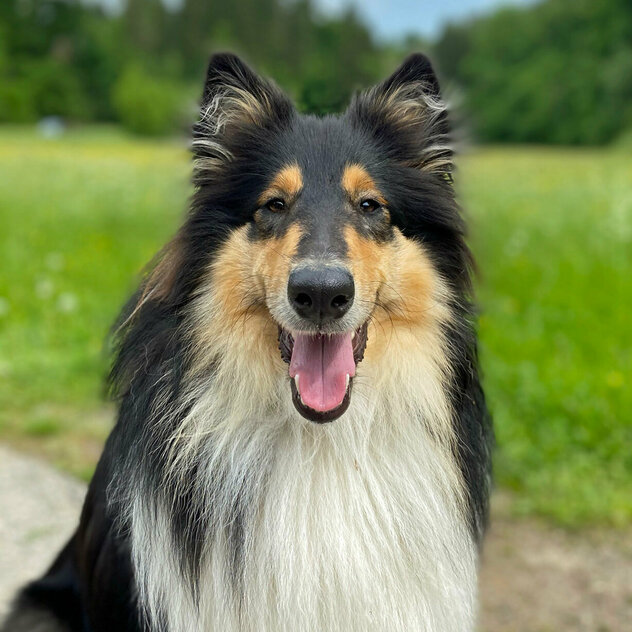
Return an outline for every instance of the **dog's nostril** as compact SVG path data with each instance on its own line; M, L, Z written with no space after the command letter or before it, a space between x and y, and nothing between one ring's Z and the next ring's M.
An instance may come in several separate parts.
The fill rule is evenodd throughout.
M304 293L300 293L294 298L295 303L301 307L310 307L312 304L312 299L308 294Z
M335 297L334 297L331 302L331 306L337 309L344 307L348 302L349 301L348 297L347 297L343 295L339 295Z

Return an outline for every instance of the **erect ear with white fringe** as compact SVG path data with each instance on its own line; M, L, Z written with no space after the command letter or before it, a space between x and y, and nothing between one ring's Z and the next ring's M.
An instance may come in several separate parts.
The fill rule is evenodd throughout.
M237 133L258 128L271 130L282 125L291 119L294 109L290 101L276 85L260 77L235 55L227 53L213 55L210 61L202 97L200 117L193 130L193 149L196 169L207 173L215 171L234 158L235 151L239 147L232 141Z
M393 75L380 84L356 96L350 105L347 114L355 125L361 126L374 136L388 156L404 165L438 175L445 180L451 181L453 150L451 143L446 105L441 97L438 81L429 59L420 53L408 57Z

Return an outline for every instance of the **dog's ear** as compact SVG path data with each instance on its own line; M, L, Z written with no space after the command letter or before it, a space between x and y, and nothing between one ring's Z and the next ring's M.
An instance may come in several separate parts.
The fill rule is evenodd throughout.
M219 169L234 158L235 151L239 149L239 137L260 130L273 130L287 123L295 111L289 99L276 85L260 77L235 55L227 53L213 55L209 64L201 102L200 117L193 130L193 148L196 170L207 175Z
M385 81L356 96L350 105L347 114L354 125L362 127L375 138L386 155L404 165L438 175L444 180L451 181L453 152L446 106L441 96L438 79L428 58L421 54L413 54Z

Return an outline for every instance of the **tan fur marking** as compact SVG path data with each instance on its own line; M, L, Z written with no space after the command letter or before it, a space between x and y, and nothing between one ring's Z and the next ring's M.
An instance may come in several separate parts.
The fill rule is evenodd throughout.
M252 275L252 245L247 235L246 226L235 231L222 248L212 268L212 278L211 285L218 312L217 322L223 321L222 326L233 329L239 322L247 316L253 316L265 311L264 299L265 291L258 279Z
M385 306L397 305L390 315L394 322L410 326L428 324L428 312L435 302L435 293L438 281L437 274L432 264L420 245L413 241L405 238L399 234L395 244L397 273L393 275L395 283L382 288L381 299Z
M351 227L346 227L345 234L351 270L355 281L357 299L376 302L369 328L369 341L366 352L367 359L382 357L387 350L393 352L392 344L401 344L406 347L408 337L431 336L439 346L440 336L437 323L451 320L450 312L445 301L447 291L430 260L419 244L406 238L397 230L394 241L381 244L361 236Z
M381 244L374 241L360 236L355 229L347 225L344 230L345 239L347 246L347 254L356 289L356 294L368 300L372 300L379 288L388 278L389 260L392 256L391 252L392 248L390 244Z
M386 200L377 187L376 183L363 166L354 163L346 166L343 173L341 181L342 186L351 200L357 202L363 197L370 197L374 198L382 205L386 205Z
M201 293L198 313L202 320L197 325L198 341L202 350L200 360L204 362L204 356L231 348L231 353L245 354L244 362L253 364L260 360L270 369L270 358L275 364L281 362L277 341L277 326L270 316L266 298L284 292L290 270L292 258L296 252L302 231L297 225L292 225L282 238L253 242L248 238L247 227L238 228L223 246L212 267L208 280Z
M303 182L302 173L298 165L296 163L283 167L274 177L267 188L261 195L259 199L259 204L263 205L272 198L279 197L290 200L296 197L300 192L303 186Z
M297 251L299 242L302 235L302 231L298 224L292 224L281 238L265 240L255 246L253 267L255 272L263 279L267 296L274 293L285 291L292 264L292 259Z

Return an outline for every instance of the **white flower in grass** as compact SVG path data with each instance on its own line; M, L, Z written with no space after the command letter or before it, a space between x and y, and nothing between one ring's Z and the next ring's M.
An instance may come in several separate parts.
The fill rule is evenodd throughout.
M35 288L35 293L38 298L43 300L51 297L54 290L54 286L53 282L49 279L41 279L36 282Z
M71 313L77 310L78 305L78 301L77 296L69 292L61 294L58 298L57 303L57 308L59 312L66 313Z

